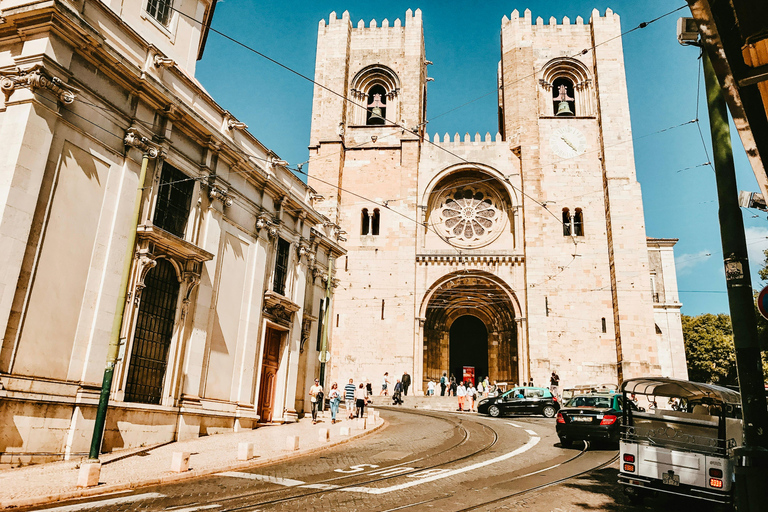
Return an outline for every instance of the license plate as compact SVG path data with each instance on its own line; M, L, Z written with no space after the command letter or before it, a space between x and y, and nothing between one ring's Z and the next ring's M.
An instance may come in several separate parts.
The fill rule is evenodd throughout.
M572 419L572 421L577 422L590 422L592 421L592 417L590 416L574 416Z
M666 473L662 475L662 480L663 484L668 485L675 486L679 486L679 475L678 475Z

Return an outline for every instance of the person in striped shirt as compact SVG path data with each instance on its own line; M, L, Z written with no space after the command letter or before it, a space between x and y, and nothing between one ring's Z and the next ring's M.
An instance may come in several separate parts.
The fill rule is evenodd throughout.
M349 383L345 386L344 391L345 404L349 419L353 419L355 415L355 386L351 377Z

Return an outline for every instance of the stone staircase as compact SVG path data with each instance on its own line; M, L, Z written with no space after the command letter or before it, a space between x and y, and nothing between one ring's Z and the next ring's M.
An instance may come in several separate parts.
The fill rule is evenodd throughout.
M433 397L421 396L403 396L403 404L399 407L403 407L426 410L447 411L457 411L458 405L457 397L451 396L438 396ZM371 397L373 407L386 406L393 406L393 404L391 396L381 396L375 395Z

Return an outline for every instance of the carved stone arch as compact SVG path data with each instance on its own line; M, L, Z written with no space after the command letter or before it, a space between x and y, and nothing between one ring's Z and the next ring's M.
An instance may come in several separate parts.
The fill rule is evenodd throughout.
M373 88L380 88L383 92L383 98L386 104L385 124L392 124L398 122L400 113L399 104L400 80L396 73L389 67L379 64L375 64L365 67L357 73L350 83L350 98L354 101L350 105L349 119L351 125L366 125L368 116L369 94Z
M553 115L557 113L552 111L553 86L560 79L564 79L572 83L575 107L574 116L591 116L595 113L594 102L593 82L591 73L585 64L576 59L568 57L560 57L551 60L542 67L539 80L542 90L541 112L545 115Z
M495 242L504 232L511 232L514 236L514 213L519 202L517 192L509 183L501 172L487 165L470 163L454 165L437 174L427 186L422 197L422 203L425 207L424 230L426 236L431 230L452 246L470 249L480 248Z

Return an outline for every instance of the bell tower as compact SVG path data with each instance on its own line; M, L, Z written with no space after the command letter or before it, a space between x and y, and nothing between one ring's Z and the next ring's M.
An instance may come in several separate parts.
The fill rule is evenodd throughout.
M336 274L342 284L335 290L336 305L332 322L331 375L342 380L352 377L373 379L386 371L412 371L414 355L413 294L417 207L417 180L425 115L427 75L421 11L408 9L403 19L352 23L346 10L340 18L334 13L319 23L315 75L314 95L309 152L308 184L324 197L315 203L316 207L339 227L347 256L339 259ZM410 293L411 302L401 300Z

